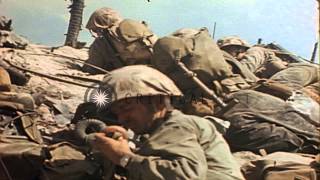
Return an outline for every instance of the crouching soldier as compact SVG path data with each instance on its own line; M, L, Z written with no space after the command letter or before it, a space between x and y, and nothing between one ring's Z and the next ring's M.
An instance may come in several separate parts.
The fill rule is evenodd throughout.
M219 179L223 180L230 179L243 179L242 175L238 166L231 154L228 145L212 123L205 119L196 116L186 115L170 106L172 97L178 97L182 95L180 91L169 78L155 69L142 65L134 65L121 68L113 71L103 79L102 86L112 89L111 96L111 103L108 109L116 116L118 120L124 127L116 126L110 126L106 128L104 133L96 133L96 139L93 143L104 155L106 159L110 160L115 164L121 166L127 170L128 179ZM125 127L133 130L136 134L141 135L140 142L134 150L130 150L127 138L128 137ZM117 140L107 137L106 134L116 132L123 134Z
M153 45L157 39L153 32L148 28L146 24L130 19L122 19L119 13L112 9L104 7L97 10L92 14L86 26L86 27L92 34L96 38L90 47L89 52L89 58L86 62L87 64L83 66L83 70L92 74L104 73L89 65L94 65L109 71L118 68L129 65L140 64L149 64Z

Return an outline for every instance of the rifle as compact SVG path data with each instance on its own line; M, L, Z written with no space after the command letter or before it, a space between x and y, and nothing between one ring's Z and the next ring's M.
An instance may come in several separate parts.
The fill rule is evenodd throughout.
M216 26L216 22L214 22L214 27L212 37L213 40L215 38Z
M264 47L275 50L274 53L281 59L287 61L291 63L296 63L305 62L305 60L300 57L297 56L293 54L286 49L279 45L280 44L273 43L269 43L271 44L268 44Z
M221 99L217 96L215 92L207 87L202 81L197 78L197 74L188 69L181 61L181 59L180 50L176 50L178 51L175 51L175 62L182 72L184 72L193 82L199 86L204 93L209 96L212 97L213 101L222 109L216 113L219 115L221 115L237 103L240 102L236 99L233 99L227 104Z
M314 47L310 61L314 63L315 63L315 59L318 47L318 43L317 41L314 45Z

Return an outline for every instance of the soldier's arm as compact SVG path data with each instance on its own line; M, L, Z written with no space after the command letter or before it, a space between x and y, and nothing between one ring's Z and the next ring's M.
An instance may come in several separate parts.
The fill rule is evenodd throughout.
M135 154L130 160L126 168L129 173L129 178L136 179L202 179L206 179L207 165L205 154L198 141L197 136L194 131L191 129L179 126L175 126L171 127L166 127L165 133L162 133L151 139L149 148L140 154L149 154L147 155L141 155Z
M255 72L265 64L268 60L268 55L266 54L266 50L260 47L253 47L249 49L248 49L242 59L239 60L241 64L242 64L248 68L251 72Z

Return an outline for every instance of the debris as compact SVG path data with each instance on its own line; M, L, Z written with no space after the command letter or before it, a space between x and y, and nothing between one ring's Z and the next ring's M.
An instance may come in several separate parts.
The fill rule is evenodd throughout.
M0 30L0 47L16 48L19 49L25 49L28 44L28 41L24 38L14 33L13 32Z

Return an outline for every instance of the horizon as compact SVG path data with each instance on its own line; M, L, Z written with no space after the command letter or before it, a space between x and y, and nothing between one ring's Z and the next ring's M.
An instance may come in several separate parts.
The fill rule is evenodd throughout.
M275 0L257 1L259 0L240 0L235 2L231 0L208 0L204 1L178 0L172 2L168 0L156 1L139 0L134 2L131 0L86 0L85 4L82 27L78 41L87 42L88 47L93 40L89 32L84 27L92 12L101 7L110 7L120 12L124 18L128 18L147 22L152 30L160 37L167 35L181 28L196 28L207 27L212 35L214 23L217 23L215 34L215 40L228 35L237 35L247 41L251 44L255 44L259 38L262 38L262 43L266 43L276 42L293 53L306 59L310 59L313 49L314 43L319 40L319 13L317 8L318 4L316 0L308 0L303 2L296 0L284 0L279 2ZM0 15L4 15L13 20L13 28L16 33L25 37L33 43L51 46L59 46L64 44L65 34L67 30L70 15L67 8L70 3L69 1L59 0L52 1L50 0L0 0ZM319 49L318 47L316 61L319 62Z

